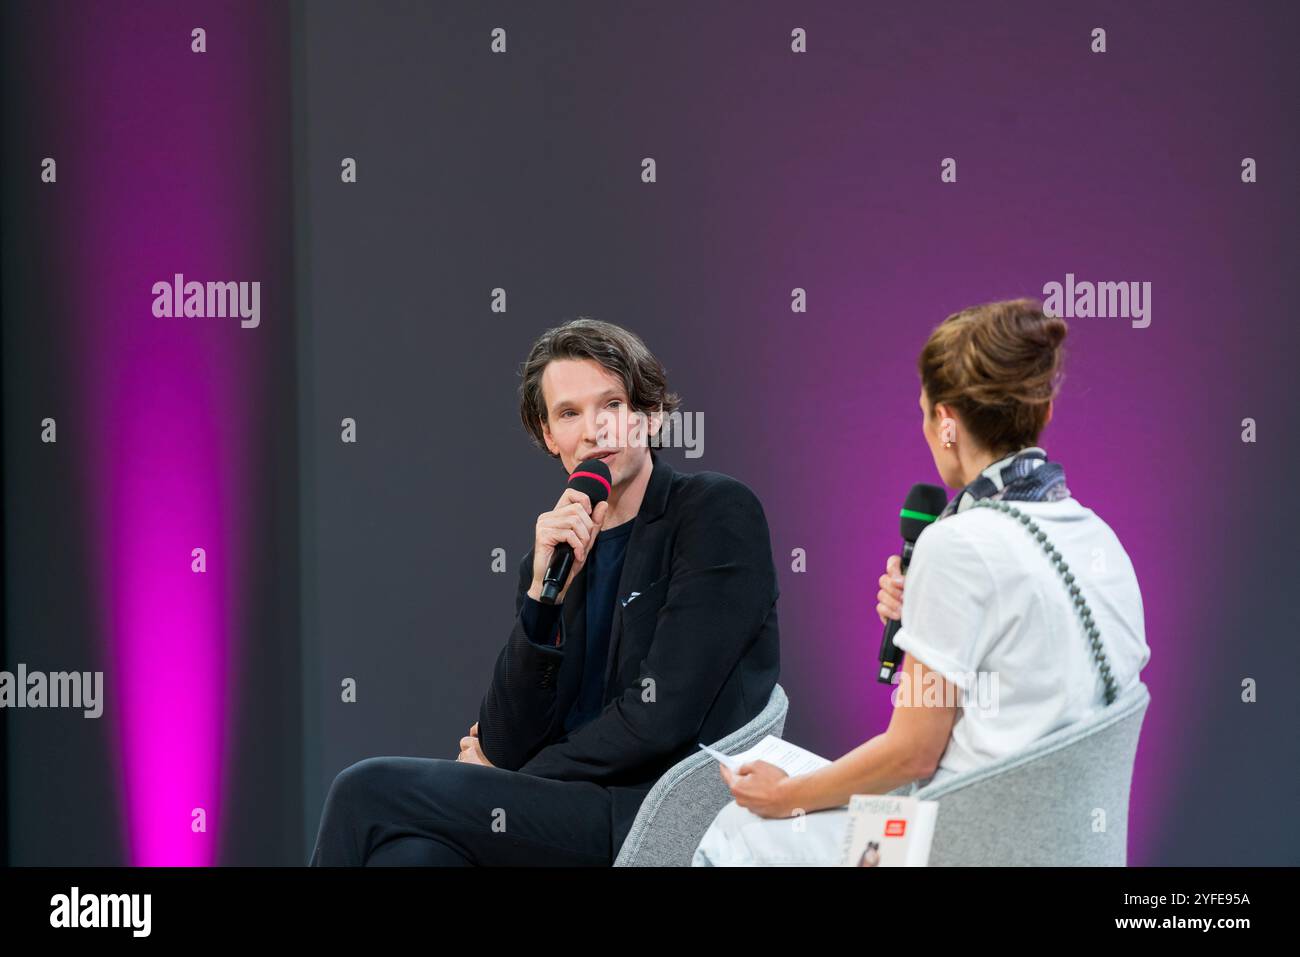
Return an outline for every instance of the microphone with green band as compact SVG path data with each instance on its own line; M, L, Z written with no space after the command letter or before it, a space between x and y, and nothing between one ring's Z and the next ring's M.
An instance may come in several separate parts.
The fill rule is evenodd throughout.
M913 485L900 512L900 529L904 542L901 558L901 568L904 576L908 568L916 542L923 530L934 522L947 504L947 494L942 487L930 484L919 483ZM904 653L894 645L894 638L901 626L901 620L890 619L885 628L880 648L878 682L892 685L898 667Z

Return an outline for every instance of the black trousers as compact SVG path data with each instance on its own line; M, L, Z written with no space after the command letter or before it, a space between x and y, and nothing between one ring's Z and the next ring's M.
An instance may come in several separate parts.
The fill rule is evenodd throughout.
M324 804L311 866L456 866L487 865L610 866L618 850L612 846L612 802L608 789L590 782L558 781L507 770L439 758L371 757L351 765L335 777Z

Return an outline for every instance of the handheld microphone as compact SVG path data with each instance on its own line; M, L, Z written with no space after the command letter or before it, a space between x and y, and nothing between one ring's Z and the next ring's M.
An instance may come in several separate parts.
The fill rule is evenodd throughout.
M913 485L900 512L900 529L904 542L901 557L902 573L906 574L916 541L924 529L934 522L947 504L947 495L942 487L923 483ZM894 645L894 638L901 626L901 619L889 619L884 631L879 654L880 668L877 679L881 683L892 684L897 669L903 657L901 650Z
M609 468L601 459L593 458L578 464L570 475L567 486L585 494L589 497L593 510L610 495L612 477ZM551 605L555 604L573 566L574 555L572 546L565 541L555 546L543 580L540 598L541 603Z

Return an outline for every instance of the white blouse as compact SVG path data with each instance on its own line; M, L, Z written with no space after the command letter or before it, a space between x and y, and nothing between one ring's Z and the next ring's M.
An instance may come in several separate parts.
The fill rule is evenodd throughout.
M918 539L905 581L902 621L895 643L960 689L958 717L932 783L1011 754L1105 706L1104 687L1065 584L1041 546L1016 519L992 510L967 508L929 526ZM1093 614L1120 695L1131 686L1149 659L1141 597L1132 563L1112 530L1092 511L1071 497L1054 502L1011 502L1032 518L1064 557ZM731 802L721 811L696 849L692 863L697 866L805 866L839 864L848 816L847 807L812 812L795 825L795 819L763 818Z
M894 643L961 689L961 709L933 782L1012 754L1105 706L1103 683L1066 585L1041 546L1016 518L990 509L966 509L934 523L919 536L905 581L902 622ZM1015 508L1029 515L1063 556L1091 610L1120 695L1131 686L1149 659L1141 597L1132 562L1109 525L1072 497L1053 502L1010 502Z

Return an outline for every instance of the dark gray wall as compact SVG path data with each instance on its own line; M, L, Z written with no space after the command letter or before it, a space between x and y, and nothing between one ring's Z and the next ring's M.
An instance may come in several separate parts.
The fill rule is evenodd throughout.
M892 11L879 33L857 4L807 4L824 56L776 67L793 16L780 5L746 5L753 17L688 5L346 3L324 0L297 7L296 76L302 437L306 849L329 781L348 764L376 753L451 757L476 714L491 665L510 626L514 574L489 571L491 549L504 547L512 570L563 478L556 464L531 448L516 418L515 370L539 331L581 313L637 330L667 364L673 386L707 417L705 458L674 465L727 472L748 481L766 504L782 586L782 681L794 702L786 735L813 750L837 756L885 726L868 669L877 639L873 580L895 543L892 496L933 473L919 440L912 355L947 308L1032 291L1073 255L1115 254L1114 269L1166 269L1153 230L1124 247L1115 234L1135 203L1121 182L1102 222L1087 219L1092 177L1130 168L1121 140L1102 132L1070 181L1068 150L1030 159L1016 139L1040 139L1009 105L996 114L1003 136L979 112L1031 91L1029 110L1096 109L1114 84L1083 54L1069 61L1089 99L1064 78L1019 89L1001 51L1008 44L1056 65L1082 28L1062 11L1032 13L1030 4L990 20L967 8ZM1077 322L1070 389L1053 431L1081 498L1115 521L1147 584L1154 701L1140 752L1136 836L1139 863L1258 863L1300 859L1295 829L1267 840L1299 798L1292 697L1274 690L1255 708L1241 705L1236 678L1209 665L1211 634L1237 635L1242 674L1295 673L1295 602L1254 572L1213 602L1206 583L1291 561L1273 532L1297 527L1290 508L1270 524L1186 515L1140 497L1153 489L1198 501L1295 472L1295 442L1241 447L1235 422L1273 403L1267 385L1286 373L1275 351L1244 348L1213 315L1173 315L1161 329L1137 340ZM947 206L914 170L949 148L945 129L965 143L1003 192L975 184ZM1278 348L1295 335L1258 302L1287 301L1281 269L1246 251L1257 231L1214 220L1261 270L1252 331ZM1161 287L1193 301L1241 284L1211 265L1178 269ZM1248 352L1253 371L1205 390L1162 366L1216 367L1226 348ZM782 309L794 277L817 275L833 303L800 326ZM1196 143L1200 174L1272 125L1257 118L1236 140L1207 134ZM1076 454L1107 445L1097 434L1127 428L1149 437L1114 443L1152 454L1145 463ZM1070 211L1058 230L1037 230L1035 189ZM632 171L646 154L666 157L658 190L643 190ZM1142 8L1120 30L1151 44L1155 8ZM840 417L849 447L827 448L815 426ZM1145 93L1194 112L1197 95L1170 86ZM491 28L508 26L513 53L493 58L486 49ZM790 548L815 543L808 575L790 575ZM1251 812L1224 823L1222 803L1245 788ZM1191 193L1163 196L1165 212L1198 209ZM1185 427L1172 456L1157 457L1175 420ZM1120 58L1125 77L1143 75L1144 53ZM1137 536L1122 519L1132 509L1157 533ZM359 161L359 183L340 183L342 157ZM340 681L357 679L359 702L339 703ZM359 443L340 443L342 418L357 419ZM1083 217L1101 239L1076 238L1070 216ZM491 313L490 291L505 287L510 311ZM1177 416L1201 400L1221 419ZM1232 41L1248 47L1262 25L1250 21ZM896 81L891 63L905 64L918 88ZM1219 34L1200 9L1196 39ZM1197 634L1184 640L1184 593ZM1264 245L1296 250L1294 231ZM924 57L944 61L944 77L932 78ZM870 115L855 127L854 90ZM958 79L969 56L980 84ZM971 229L989 225L991 254ZM1201 746L1173 740L1191 727Z
M307 731L306 804L318 811L332 777L350 763L376 753L452 757L477 713L492 664L512 625L516 564L529 547L536 514L552 505L565 480L560 464L532 446L518 419L517 369L539 332L579 313L608 319L638 331L666 364L674 387L718 417L744 414L747 399L718 380L720 356L692 348L693 315L684 315L649 267L662 252L656 230L628 231L625 219L656 221L635 181L635 158L589 119L626 109L617 91L570 75L562 47L512 62L493 62L459 35L488 28L482 17L439 5L391 6L392 19L353 4L312 4L299 17L296 167L303 178L299 190L303 455L305 722ZM732 449L721 429L706 435L706 459L688 461L680 449L662 453L680 469L714 468L744 476L763 495L755 450ZM573 156L587 157L593 171L618 152L634 165L621 188L574 165ZM514 29L543 26L543 11L519 4L509 10ZM341 158L359 161L358 184L340 184ZM490 292L499 286L507 289L508 313L490 312ZM349 676L358 682L358 702L340 703L340 682ZM358 421L358 443L340 442L342 418ZM506 549L507 573L491 572L491 551Z
M268 244L268 276L296 286L296 312L259 330L273 358L256 449L265 495L240 517L256 528L256 558L240 574L249 607L230 760L222 863L305 862L330 780L349 763L378 753L451 757L472 720L513 613L514 568L564 478L558 464L532 447L517 418L516 367L540 330L582 313L634 328L666 362L672 384L707 421L705 457L665 453L677 468L723 470L746 481L766 504L781 585L782 681L793 701L786 736L815 751L836 756L883 728L884 694L867 676L879 629L870 610L874 576L895 542L892 493L868 485L928 479L933 471L917 436L912 355L944 308L1033 289L1062 239L1028 230L1021 246L961 242L969 223L999 216L1009 188L1029 207L1061 192L1055 178L1022 188L1015 143L981 156L1005 192L977 186L921 214L928 184L888 185L940 143L928 139L938 100L922 52L963 71L1034 29L1041 57L1059 57L1073 27L1064 13L1036 21L1028 4L994 24L959 24L959 8L898 8L866 47L836 26L873 23L856 4L808 4L828 55L793 66L783 55L790 14L778 4L754 4L751 18L694 5L362 2L293 3L283 82L292 85L292 153L254 137L248 147L267 151L268 237L293 203L293 235ZM1188 307L1143 338L1119 338L1077 322L1072 391L1051 433L1075 451L1098 433L1152 450L1150 459L1066 456L1072 487L1117 524L1150 598L1152 707L1138 769L1161 777L1136 795L1145 863L1295 863L1300 857L1295 699L1287 683L1300 669L1292 548L1300 529L1287 487L1300 462L1286 420L1297 340L1291 263L1300 247L1293 209L1212 175L1248 140L1276 158L1293 155L1294 133L1267 98L1230 118L1206 99L1196 150L1176 147L1203 95L1172 80L1143 99L1179 110L1155 139L1188 166L1177 210L1232 209L1192 228L1161 227L1127 192L1113 195L1107 211L1154 221L1136 253L1170 261ZM39 71L74 59L45 3L5 5L3 235L4 664L94 671L101 663L85 533L78 443L39 446L32 424L47 413L67 421L76 387L63 353L74 325L60 269L78 242L76 209L53 205L9 174L64 128L66 114L38 98ZM1 712L10 864L113 864L126 859L108 724L61 712ZM1288 99L1268 23L1199 6L1182 39L1200 44L1220 36L1259 68L1203 79ZM813 314L794 322L786 304L792 276L823 278ZM1123 142L1101 132L1082 162L1135 168ZM984 79L962 135L976 142L1002 86ZM874 126L845 150L859 84ZM660 190L642 189L635 167L649 153L662 157ZM1161 13L1146 6L1127 31L1152 43ZM816 424L848 421L848 445L828 450ZM1242 447L1235 434L1241 415L1260 418L1261 444ZM1171 536L1136 537L1125 530L1156 512ZM513 55L488 55L488 30L509 26ZM1261 680L1260 704L1240 704L1238 673ZM1109 220L1102 227L1120 262L1138 262ZM790 574L790 548L811 546L809 575ZM1088 167L1065 198L1092 207ZM360 182L339 183L341 157L359 160ZM490 291L501 285L510 297L506 315L490 312ZM906 66L921 75L915 98L894 75ZM341 418L357 419L359 443L340 443ZM340 702L342 679L358 681L358 703ZM1202 296L1226 296L1241 308L1199 307ZM916 36L940 36L953 50L918 48ZM1125 74L1140 77L1146 55L1129 52ZM1013 133L1020 119L1009 106L996 120ZM489 567L496 547L507 551L505 574ZM1099 415L1105 401L1133 416Z

